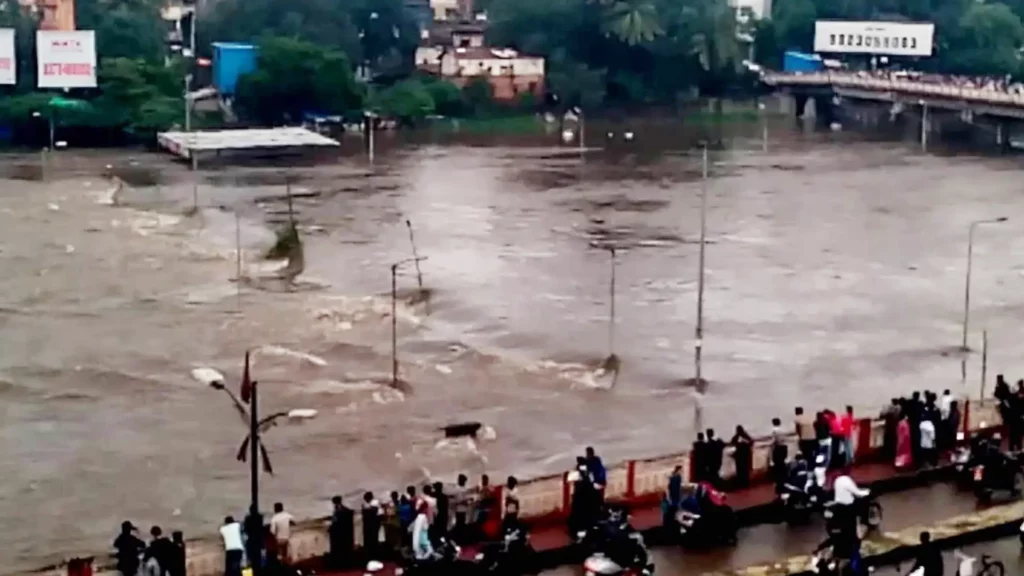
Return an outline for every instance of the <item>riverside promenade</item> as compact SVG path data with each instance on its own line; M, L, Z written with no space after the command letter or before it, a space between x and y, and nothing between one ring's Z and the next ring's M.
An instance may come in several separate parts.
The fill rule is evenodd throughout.
M685 480L689 479L690 464L689 453L681 452L655 458L621 462L608 468L606 500L628 506L638 529L652 529L660 524L660 502L668 477L675 466L682 466ZM519 492L521 516L530 525L532 543L542 553L563 549L569 544L565 521L568 516L572 493L572 484L564 474L521 481ZM914 474L898 473L889 463L880 461L884 432L884 425L880 420L862 419L858 423L854 446L857 464L853 473L857 480L866 484L889 483L896 485L912 478ZM752 487L729 494L730 503L744 519L773 501L775 492L767 478L770 453L770 439L762 438L756 441L754 451ZM292 559L312 568L319 568L328 548L327 517L302 521L291 536ZM216 526L211 524L211 536L188 541L187 570L189 576L220 576L224 564L221 542L214 534ZM992 401L964 400L962 430L969 435L996 426L1001 422ZM51 576L113 573L113 559L105 553L96 557L39 569L31 574ZM729 479L734 474L732 458L727 450L722 472L723 478ZM361 545L360 521L357 512L355 530L357 547ZM796 452L796 437L789 438L791 454ZM393 567L387 566L383 574L391 574Z

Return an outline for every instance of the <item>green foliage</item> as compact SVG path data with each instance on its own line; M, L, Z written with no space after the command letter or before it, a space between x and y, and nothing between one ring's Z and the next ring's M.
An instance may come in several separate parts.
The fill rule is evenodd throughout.
M365 100L364 88L356 82L349 59L341 52L320 46L308 41L293 38L269 37L260 42L256 70L240 78L237 86L236 109L243 118L268 125L301 122L303 113L312 112L343 115L362 108Z
M108 124L124 126L128 131L148 136L177 124L183 123L184 109L181 79L184 73L178 65L168 66L147 61L143 59L119 58L109 58L102 61L99 71L98 83L102 94L93 100L95 107L103 116Z
M413 125L431 115L435 112L435 102L432 97L431 92L423 83L416 79L409 79L397 83L386 89L376 96L375 101L380 113L385 116L397 119L406 125Z
M429 93L434 105L435 112L440 115L447 116L460 116L466 113L467 105L459 88L450 82L429 77L424 82L426 89Z
M492 111L494 106L494 101L493 88L487 80L479 77L475 77L462 89L462 95L468 109L472 114L479 115L485 115Z

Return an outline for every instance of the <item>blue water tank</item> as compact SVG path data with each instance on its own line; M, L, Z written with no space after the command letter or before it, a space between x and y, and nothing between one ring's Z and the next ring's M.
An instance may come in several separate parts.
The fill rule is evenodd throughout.
M824 65L820 56L813 54L809 54L793 50L789 50L784 53L784 62L783 69L785 72L806 73L820 71L824 69Z
M239 77L254 70L256 66L256 49L252 44L217 42L213 44L213 77L214 85L222 96L233 96Z

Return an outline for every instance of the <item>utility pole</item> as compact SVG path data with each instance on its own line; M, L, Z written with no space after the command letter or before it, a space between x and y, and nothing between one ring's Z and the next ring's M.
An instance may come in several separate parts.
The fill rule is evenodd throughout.
M973 258L973 240L976 227L986 224L1002 223L1007 221L1008 217L1000 217L998 218L975 221L970 224L969 229L967 252L967 259L965 279L964 308L964 315L963 319L961 351L966 352L970 351L968 344L968 335L970 311L970 296Z
M607 249L610 255L610 283L609 287L610 305L609 316L608 339L608 352L609 358L614 356L616 312L616 250L614 246L609 246Z
M697 314L695 333L695 385L699 388L703 386L702 373L703 318L705 267L706 223L707 197L708 163L708 151L706 142L703 146L702 163L702 177L700 195L700 236L699 259Z
M262 555L264 526L262 516L259 510L259 448L261 440L259 428L258 407L258 384L255 380L251 382L251 401L249 410L250 420L249 441L250 455L250 508L247 522L246 531L250 536L247 540L248 547L247 551L254 576L260 576L262 572Z

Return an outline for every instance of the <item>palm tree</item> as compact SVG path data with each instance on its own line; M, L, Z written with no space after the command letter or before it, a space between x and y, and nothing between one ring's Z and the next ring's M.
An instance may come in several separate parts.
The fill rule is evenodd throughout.
M606 36L614 37L628 45L634 46L652 41L664 33L656 6L652 0L591 0L602 9L602 29Z

